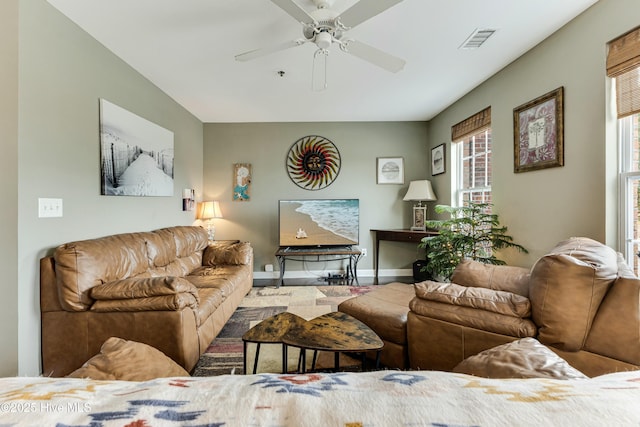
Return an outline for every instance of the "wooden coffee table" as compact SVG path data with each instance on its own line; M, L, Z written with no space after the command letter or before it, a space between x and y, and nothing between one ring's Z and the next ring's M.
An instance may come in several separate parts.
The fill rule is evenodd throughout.
M301 325L307 322L305 319L289 312L283 312L265 319L250 329L242 336L243 344L243 361L244 373L247 374L247 342L257 343L255 358L254 359L253 373L256 373L261 343L278 344L282 344L283 336L292 328L297 328ZM287 373L287 356L286 347L283 343L282 357L283 355L283 373Z
M283 347L283 358L287 358L287 347L292 346L300 349L301 364L299 362L299 369L303 374L306 370L306 350L314 350L314 358L311 366L315 367L315 360L318 351L334 352L334 367L337 372L339 368L339 354L344 352L357 353L362 353L362 362L364 366L367 351L376 351L376 368L378 368L380 351L384 344L377 334L366 325L348 314L340 312L331 312L308 321L291 325L282 337Z

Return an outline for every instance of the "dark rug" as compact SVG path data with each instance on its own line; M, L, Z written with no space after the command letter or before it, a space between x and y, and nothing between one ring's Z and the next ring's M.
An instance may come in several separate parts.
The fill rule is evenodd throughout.
M307 319L332 311L336 311L339 303L345 300L370 291L373 287L367 286L286 286L279 288L255 288L247 295L218 335L200 358L193 371L191 376L211 376L229 374L243 374L243 348L242 335L260 321L282 312L289 311ZM262 344L260 358L261 365L258 372L278 372L281 366L280 345ZM255 349L253 344L249 344L248 353L248 368L251 372ZM354 359L341 355L340 365L346 368L354 364ZM321 354L318 361L319 367L334 360L330 356Z

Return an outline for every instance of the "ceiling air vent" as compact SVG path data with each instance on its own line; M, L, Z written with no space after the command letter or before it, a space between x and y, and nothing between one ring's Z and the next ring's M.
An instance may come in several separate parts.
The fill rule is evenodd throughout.
M486 40L494 34L498 30L490 29L476 29L464 42L460 47L460 49L476 49L486 42Z

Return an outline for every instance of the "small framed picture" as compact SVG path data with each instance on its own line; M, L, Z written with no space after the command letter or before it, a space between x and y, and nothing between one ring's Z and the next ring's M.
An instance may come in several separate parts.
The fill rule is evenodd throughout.
M426 231L426 226L425 222L426 218L426 212L427 206L413 206L413 223L411 227L411 231Z
M518 173L554 167L564 166L563 125L563 86L514 109L514 172Z
M404 161L402 157L377 157L377 184L404 184Z
M432 176L442 174L446 172L445 163L445 143L439 145L431 150L431 162Z
M250 187L252 178L251 174L252 170L251 164L245 163L238 163L233 165L233 180L232 184L233 188L233 201L250 201Z

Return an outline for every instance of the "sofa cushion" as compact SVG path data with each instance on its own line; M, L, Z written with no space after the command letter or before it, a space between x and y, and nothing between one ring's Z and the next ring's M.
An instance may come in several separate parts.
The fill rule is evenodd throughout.
M74 378L88 378L96 380L111 380L144 381L162 377L174 377L189 376L188 372L160 351L148 345L115 337L111 337L104 342L99 353L90 359L67 377Z
M523 338L518 340L486 350L478 354L465 359L454 368L453 372L473 375L488 378L540 378L563 379L587 379L588 377L570 365L552 351L533 338Z
M578 351L583 347L596 313L605 295L617 276L617 253L612 249L591 239L581 237L569 239L560 243L548 254L539 259L532 268L530 280L530 297L532 305L532 318L539 328L538 339L544 344L552 346L568 351Z
M68 311L85 311L93 302L89 294L90 289L101 284L144 274L148 269L148 262L145 242L140 233L127 233L89 240L67 243L56 248L54 255L59 297L61 306Z
M140 298L134 298L102 300L96 300L89 310L95 312L130 312L153 311L178 311L187 308L197 309L198 302L192 293L179 293L171 295L163 295Z
M98 300L114 300L136 298L142 298L156 296L175 295L181 293L188 293L192 294L197 302L199 297L197 288L185 278L168 276L167 277L139 278L123 279L97 286L91 289L90 294L93 299Z
M228 244L210 244L204 251L202 263L203 266L230 265L246 265L250 263L252 258L252 250L251 245L247 242L236 242Z
M162 233L165 230L169 231L174 236L176 251L176 257L181 258L189 257L195 253L200 252L206 248L208 243L208 235L206 230L202 227L188 226L175 226L164 229L157 230L158 233Z
M141 233L146 243L148 261L150 269L167 266L167 265L175 260L177 251L174 235L167 229L162 229L151 232Z
M410 310L417 315L476 329L493 333L515 337L531 337L536 335L537 329L531 319L505 315L479 309L439 302L427 300L416 297L411 300L409 306Z
M522 267L486 264L474 260L466 259L459 263L452 275L451 282L464 286L471 287L478 287L511 292L525 297L529 297L529 282L530 270Z
M523 318L529 317L531 313L531 306L528 298L513 293L482 288L461 286L455 283L446 283L430 281L426 281L414 284L416 297L426 300L483 310L509 316Z

